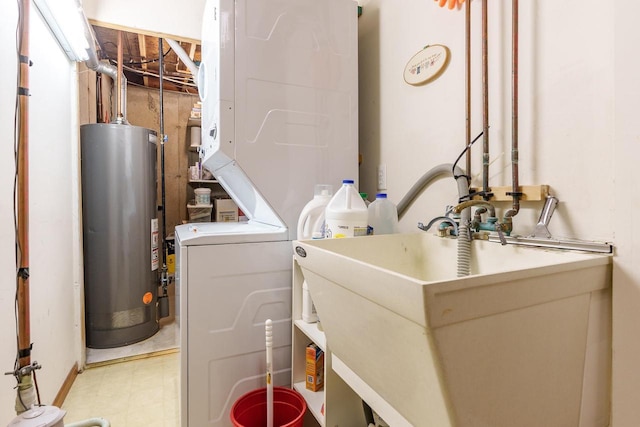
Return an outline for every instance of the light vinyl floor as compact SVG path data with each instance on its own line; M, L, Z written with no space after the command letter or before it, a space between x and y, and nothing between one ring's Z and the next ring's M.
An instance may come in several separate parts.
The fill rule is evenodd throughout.
M99 364L106 362L134 357L139 355L155 353L179 348L179 335L180 331L177 323L172 318L166 323L163 318L160 322L161 326L159 331L149 338L140 342L126 346L104 349L100 349L86 348L86 365Z
M179 352L176 351L168 354L151 356L129 361L88 368L78 375L62 407L67 413L64 419L65 423L71 423L97 417L105 418L110 421L112 427L141 427L145 426L170 427L179 427Z

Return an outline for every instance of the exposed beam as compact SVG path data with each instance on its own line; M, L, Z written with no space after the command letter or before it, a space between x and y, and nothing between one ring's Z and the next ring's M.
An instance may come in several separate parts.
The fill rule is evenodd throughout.
M196 43L190 43L190 46L188 54L189 58L193 61L194 60L196 51L197 45ZM188 75L188 76L184 78L185 83L189 81L190 76L192 75L191 70L187 67L186 73L187 71Z
M136 52L134 52L132 47L131 45L130 34L135 37L135 34L127 33L129 32L124 32L123 35L124 44L123 48L126 48L126 50L130 59L135 57Z
M90 24L98 26L115 30L120 30L128 32L143 34L151 37L158 38L158 37L165 38L170 38L179 41L193 43L200 43L200 40L166 33L160 32L156 32L148 31L138 28L134 28L93 19L88 19Z
M183 76L182 79L185 83L189 82L192 76L192 72L176 53L177 59L176 67L175 72ZM189 58L193 61L194 60L197 47L197 43L189 42L190 45L188 50L188 54ZM189 93L186 88L187 87L182 87L182 91ZM179 68L181 63L186 67L183 69ZM178 42L182 48L183 42L178 41Z
M144 71L147 71L147 65L146 63L147 59L146 44L146 40L145 35L141 34L138 34L138 43L140 52L141 60L141 66ZM144 86L148 88L148 78L145 74L143 77Z

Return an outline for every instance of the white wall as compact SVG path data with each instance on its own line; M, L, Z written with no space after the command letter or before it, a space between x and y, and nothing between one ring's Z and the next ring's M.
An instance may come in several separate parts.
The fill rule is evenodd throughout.
M17 11L14 3L0 15L0 53L2 57L7 58L7 62L0 73L0 134L4 143L0 144L0 304L0 342L7 344L0 346L0 371L4 372L12 370L16 353L15 338L14 302L15 290L15 270L13 212L13 175L14 171L13 128L13 123L15 100L15 58L13 54L15 43L14 39ZM14 415L13 406L15 380L3 375L0 379L0 425L7 425Z
M30 35L30 58L33 62L30 72L30 141L30 252L31 340L34 345L31 359L37 361L44 367L37 375L42 402L48 404L52 402L77 359L80 338L77 306L78 290L78 254L77 225L77 157L74 149L77 145L77 131L73 126L77 112L77 97L75 65L69 62L44 26L38 14L32 8ZM16 73L15 30L17 19L16 2L6 4L0 17L0 37L3 57L6 61L1 70L0 134L4 143L0 144L0 273L0 340L0 372L12 371L16 352L14 311L15 277L13 214L13 181L14 177L13 130ZM0 380L0 425L7 425L14 417L15 381L12 377L1 375Z
M550 228L554 235L614 241L616 248L614 276L614 335L613 426L618 427L635 426L640 418L640 367L640 343L636 327L640 322L640 273L636 267L640 245L640 230L633 219L640 206L635 173L640 152L640 130L637 119L640 103L636 41L640 39L640 30L634 17L640 16L640 3L621 0L605 3L593 0L521 2L521 38L520 145L521 184L549 184L561 201ZM360 142L364 161L361 167L361 189L372 194L376 191L376 168L379 163L387 164L389 197L397 202L420 175L436 164L453 162L464 145L464 13L441 9L429 0L406 0L400 3L377 0L360 0L365 12L360 19ZM64 254L74 251L76 179L74 173L76 135L72 132L73 72L36 17L32 35L32 147L37 153L32 156L32 277L34 358L45 366L38 376L44 401L51 401L73 363L78 338L76 309L71 302L78 290L77 260ZM491 7L490 49L491 69L491 184L509 185L509 33L510 11L506 1L498 7ZM4 344L14 342L13 300L15 283L12 214L13 150L10 143L0 144L0 338ZM111 2L83 1L88 18L198 39L203 0L192 0L190 8L183 5L172 14L143 13L143 6L158 7L154 2L128 2L125 6L141 8L128 15ZM0 72L0 134L6 142L12 140L14 98L15 66L15 60L7 53L13 51L16 16L15 4L7 5L0 19L0 51L7 60ZM446 44L453 53L448 70L432 84L415 88L402 82L403 65L422 46L432 43ZM417 222L442 214L445 204L455 202L455 186L444 179L427 190L401 223L403 230L413 230ZM474 2L474 96L473 135L480 131L479 60L479 2ZM6 425L13 416L13 379L0 377L0 425ZM540 204L527 202L515 220L516 233L527 234L537 219ZM0 346L0 368L10 370L16 352L11 344ZM474 149L474 176L480 170L479 143ZM164 1L165 6L177 8L174 3Z
M615 4L615 105L615 144L611 147L615 152L614 174L616 183L612 191L615 197L615 212L613 224L616 244L616 262L614 270L613 331L614 344L613 387L613 426L637 426L640 419L640 393L638 388L640 383L640 337L637 330L640 320L640 270L637 263L640 258L640 228L634 218L640 206L640 192L637 187L638 160L640 156L640 127L638 116L640 109L640 81L637 70L640 66L637 51L637 42L640 38L640 28L636 19L640 14L640 3L617 0Z
M519 113L520 183L524 185L549 184L561 202L551 224L553 234L599 240L611 240L612 191L598 191L613 186L612 165L613 153L606 142L613 139L613 16L612 9L600 7L598 1L520 2L520 94ZM360 144L364 158L361 170L361 188L371 194L377 190L376 168L379 163L387 164L388 196L397 202L417 179L431 167L441 163L452 163L465 146L464 12L438 8L434 1L405 1L401 8L380 0L363 2L364 12L360 20ZM490 9L489 47L490 127L490 185L510 185L511 101L510 2L496 2ZM451 63L443 75L432 83L419 87L408 86L401 74L408 59L427 44L443 44L451 48ZM426 193L412 208L400 225L407 230L414 229L416 222L443 214L446 203L455 202L455 185L447 180ZM478 135L482 129L480 51L480 30L481 2L472 2L473 28L472 136ZM516 231L527 235L537 220L540 204L526 204L515 222ZM482 140L474 146L472 172L475 186L480 186ZM603 208L598 222L589 215L574 215L569 209L581 212L590 211L596 195ZM568 29L565 17L571 15L578 6L581 12Z
M637 161L640 157L640 127L637 117L640 107L640 81L636 74L640 65L635 44L640 37L636 18L640 12L639 2L619 0L605 4L595 0L569 0L561 2L546 0L520 3L520 185L549 184L560 202L549 228L554 235L616 243L614 275L614 324L613 425L617 427L636 426L640 417L640 343L637 326L640 322L640 274L636 268L640 246L640 230L633 217L640 207L640 192L635 188ZM377 164L387 164L388 196L397 203L418 177L437 164L453 162L464 147L465 123L464 88L464 12L440 9L435 1L407 0L400 3L380 0L361 0L364 11L360 19L360 150L363 155L360 178L361 190L373 194L377 189ZM510 90L511 2L489 2L490 120L490 185L510 185L510 145L511 131ZM403 82L402 72L408 59L426 44L446 44L452 51L451 63L441 78L425 86L413 87ZM426 221L444 212L445 205L456 201L454 180L444 179L427 189L401 222L403 231L415 230L417 221ZM473 91L472 135L481 131L480 17L482 1L472 3L473 23ZM538 219L541 203L524 203L521 213L513 220L516 234L528 234ZM474 147L473 173L475 186L479 184L481 140ZM503 213L510 204L500 204L498 212Z
M78 84L75 64L69 62L41 20L36 10L31 7L30 58L34 64L30 71L30 237L31 341L35 344L31 360L36 360L44 367L37 375L43 404L51 404L75 362L82 365L84 356L82 306L82 242L79 210L78 151ZM15 2L6 4L0 17L0 54L6 61L0 71L0 134L4 143L0 145L0 279L0 340L0 372L12 370L16 353L14 309L15 279L13 208L14 157L12 144L16 73L15 32L17 20L17 6ZM88 17L100 21L199 40L203 0L193 0L190 8L165 1L160 9L157 2L110 2L108 7L98 1L84 1ZM0 376L0 425L6 425L14 418L15 380L8 376Z
M31 7L30 58L34 64L30 71L30 241L31 341L35 344L31 360L37 360L44 368L37 374L43 404L51 404L75 362L82 365L84 356L82 306L82 242L79 210L78 109L78 84L75 64L69 62L41 20L36 10ZM12 370L16 353L14 312L15 278L13 211L14 156L12 143L16 77L15 32L17 20L17 6L15 2L6 4L0 17L0 54L6 61L0 71L0 135L5 143L0 144L0 287L0 343L0 372ZM190 7L165 1L160 9L157 2L110 2L108 7L98 1L84 1L87 16L95 20L182 37L199 39L204 0L193 0ZM6 425L14 418L15 380L8 376L0 376L0 425Z
M114 24L124 27L182 38L188 38L197 40L201 39L201 29L202 13L204 9L205 0L191 0L178 2L170 0L153 1L149 0L112 0L108 1L100 0L83 0L82 3L86 16L90 19L98 22Z

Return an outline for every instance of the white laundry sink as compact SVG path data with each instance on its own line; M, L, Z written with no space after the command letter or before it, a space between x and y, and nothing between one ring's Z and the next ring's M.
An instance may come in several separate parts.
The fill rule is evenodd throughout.
M326 334L327 344L335 356L381 397L410 424L417 426L479 426L502 427L577 426L608 426L611 354L611 256L498 244L485 241L473 241L472 248L471 276L456 278L457 241L421 233L353 238L300 241L294 242L295 256L301 267Z

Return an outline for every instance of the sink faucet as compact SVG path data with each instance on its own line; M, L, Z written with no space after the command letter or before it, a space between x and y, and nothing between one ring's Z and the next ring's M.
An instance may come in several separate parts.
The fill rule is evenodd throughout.
M502 245L506 245L507 243L505 236L510 234L512 230L512 217L504 217L503 222L499 222L495 213L495 207L489 202L482 200L469 200L459 204L452 209L453 213L457 214L461 213L464 209L474 206L481 206L481 208L477 210L474 216L474 219L471 224L471 227L477 231L482 230L493 231L497 232ZM488 211L488 217L486 222L482 222L480 219L480 214Z
M418 228L424 231L428 231L432 225L438 221L442 221L438 233L440 237L444 237L446 232L445 231L446 228L442 228L444 224L447 223L451 225L453 229L453 235L458 235L458 225L453 219L446 216L439 216L432 219L426 226L420 222L418 224Z
M460 214L463 210L469 207L476 206L483 206L487 208L490 217L495 217L495 207L490 203L486 201L482 200L469 200L458 204L452 208L452 212L456 214Z

